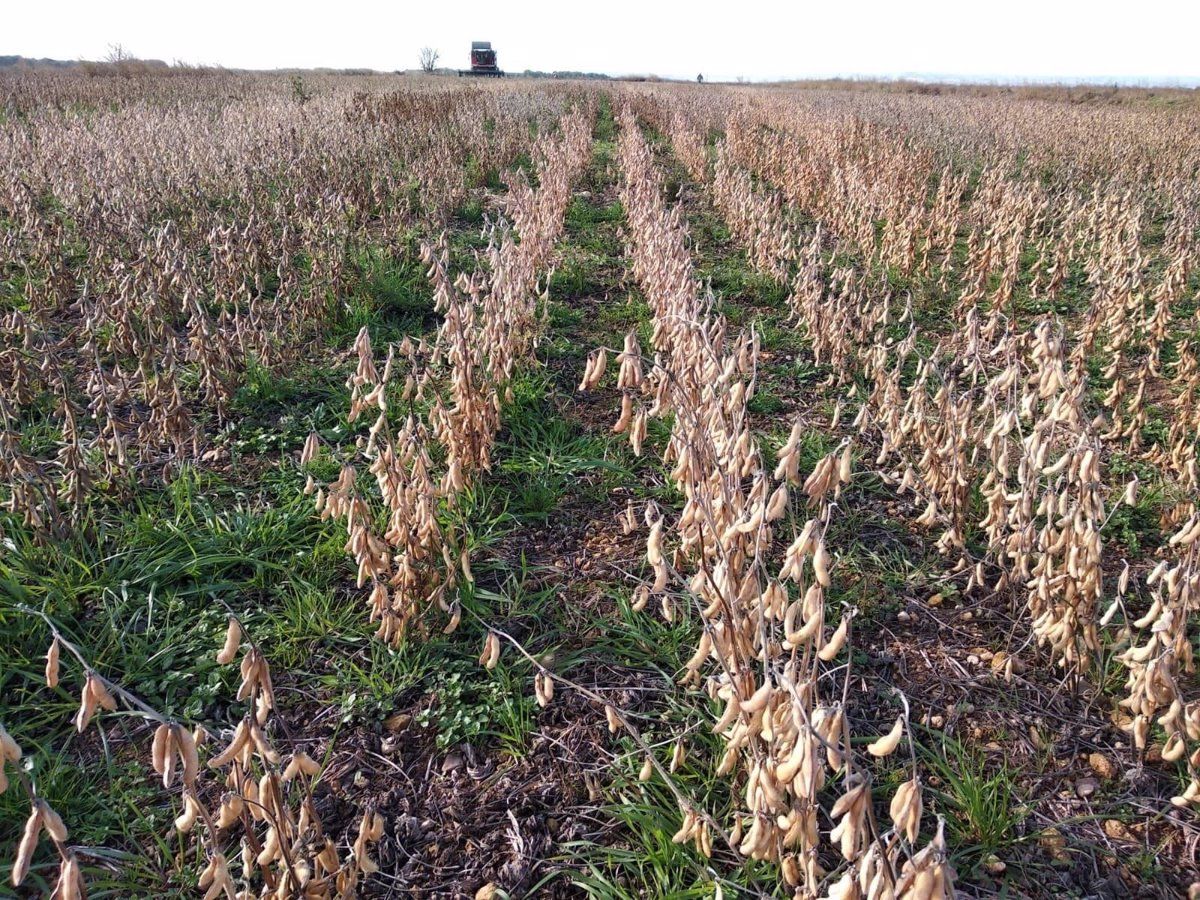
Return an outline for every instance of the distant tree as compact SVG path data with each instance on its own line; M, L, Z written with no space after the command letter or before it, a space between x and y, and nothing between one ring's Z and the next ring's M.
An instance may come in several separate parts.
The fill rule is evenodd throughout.
M135 75L147 73L148 69L147 64L139 59L127 48L122 43L116 42L108 44L108 49L104 61L105 65L99 67L102 72L107 73L115 72L126 78L130 78Z
M436 49L429 47L425 47L420 50L420 67L424 72L431 73L436 70L440 55Z
M117 64L128 62L135 59L134 55L120 43L110 43L105 59L106 62Z

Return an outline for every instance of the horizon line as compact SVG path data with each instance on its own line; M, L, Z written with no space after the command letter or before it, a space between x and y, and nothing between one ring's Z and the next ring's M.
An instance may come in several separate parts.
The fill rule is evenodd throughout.
M892 73L813 73L767 77L743 76L704 78L706 84L781 84L814 81L881 82L913 82L936 85L1004 87L1045 86L1112 86L1148 89L1165 88L1190 90L1200 88L1200 75L1168 75L1056 74L1050 75L966 74L950 72L903 71ZM331 73L350 71L376 75L409 74L426 74L415 68L378 69L372 66L335 65L281 66L271 67L229 66L218 63L192 63L177 59L170 61L149 57L129 59L131 63L153 63L172 68L210 69L239 73L271 74L309 71ZM570 73L614 79L656 79L689 83L696 81L694 76L641 71L615 72L583 69L536 69L527 67L521 70L511 69L512 74L534 73L550 75ZM0 67L0 70L18 67L22 61L48 67L69 67L79 65L120 65L106 60L79 58L32 57L14 53L0 55L0 59L11 58L17 61ZM438 72L453 72L453 68L439 68Z

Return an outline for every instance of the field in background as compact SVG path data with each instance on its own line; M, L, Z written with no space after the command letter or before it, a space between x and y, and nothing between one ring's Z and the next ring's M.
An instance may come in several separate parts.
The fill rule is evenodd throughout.
M709 897L1182 896L1199 881L1200 693L1193 666L1200 584L1197 431L1200 426L1200 115L1188 92L829 85L728 86L217 73L94 75L58 72L0 73L0 837L0 873L20 896L147 896Z

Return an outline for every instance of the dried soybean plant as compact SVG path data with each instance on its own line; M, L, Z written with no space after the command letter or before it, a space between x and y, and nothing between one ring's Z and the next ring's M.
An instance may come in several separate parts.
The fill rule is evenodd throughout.
M1126 726L1139 753L1145 753L1153 725L1160 727L1167 738L1161 749L1162 758L1169 762L1185 761L1188 786L1170 801L1179 808L1200 808L1200 699L1189 695L1185 688L1195 672L1193 644L1187 628L1189 618L1196 612L1200 598L1200 557L1196 543L1200 540L1200 517L1192 516L1168 541L1171 557L1161 560L1146 577L1153 604L1144 614L1127 623L1126 630L1137 629L1137 639L1130 633L1130 645L1119 657L1128 670L1126 686L1128 694L1120 703L1132 715ZM1127 566L1121 577L1118 594L1105 618L1111 619L1123 602L1130 575Z
M314 802L314 790L323 766L299 748L284 757L271 733L276 701L269 666L261 648L247 638L240 621L231 615L217 662L232 664L242 649L238 695L246 710L223 749L204 752L215 741L203 724L190 728L163 715L116 682L94 669L77 646L67 639L47 617L41 616L53 636L44 664L47 688L57 688L65 676L63 652L76 663L83 683L74 725L81 734L103 713L121 709L155 727L149 749L149 765L165 791L178 790L181 810L173 825L181 836L193 836L204 862L196 887L206 900L222 897L303 898L353 898L363 878L377 870L369 851L382 835L383 819L376 811L365 811L348 854L323 828ZM35 779L20 766L21 750L0 725L0 793L9 785L2 763L13 763L18 782L30 800L31 808L13 866L12 883L22 885L43 831L53 844L60 860L56 896L67 898L87 896L80 857L88 851L69 845L66 824L36 792ZM240 852L234 856L228 848L240 845ZM40 616L36 611L21 608L27 615Z
M641 449L647 415L673 414L673 425L664 457L685 504L676 518L651 503L646 509L647 558L654 580L638 587L634 609L643 609L654 596L668 620L694 613L701 625L700 642L686 667L683 683L701 686L724 711L712 727L727 744L717 772L735 779L741 799L729 836L741 856L777 862L787 883L805 896L930 897L952 894L953 877L941 835L919 852L915 845L921 817L921 785L915 770L890 803L895 828L881 834L871 804L871 767L852 750L847 715L850 667L834 663L848 649L853 609L842 609L836 628L825 598L834 564L827 537L836 495L850 478L852 445L848 442L822 459L801 485L799 469L801 422L797 422L772 474L764 463L745 410L754 389L759 339L752 333L733 340L694 276L683 219L663 203L661 181L634 115L626 109L619 118L618 158L622 168L621 194L629 219L628 250L633 271L653 309L654 364L646 371L633 333L618 358L622 408L615 430L628 431L635 450ZM778 524L793 509L793 489L801 488L812 513L786 550L777 572L770 563ZM712 853L711 817L680 798L683 823L673 840L693 842L704 855ZM828 871L822 864L819 816L826 784L838 778L838 798L827 811L837 824L830 836L843 862ZM891 730L869 746L870 756L887 757L899 747L907 728L901 716ZM596 387L606 371L604 350L590 356L580 389ZM626 511L626 528L637 526L632 507Z
M377 534L375 505L359 491L356 461L344 462L338 479L321 490L310 480L320 515L345 520L348 534L347 551L358 563L358 587L370 587L370 620L379 622L378 637L397 644L428 607L435 605L450 617L445 630L454 630L462 616L455 590L461 580L474 581L463 536L440 520L441 506L455 506L458 496L489 468L503 405L511 399L510 383L519 365L527 360L535 345L540 280L549 266L575 182L589 159L594 110L585 106L563 116L559 136L543 135L535 149L539 187L532 189L521 174L511 174L507 208L517 228L489 225L489 243L474 272L451 279L448 242L424 246L422 253L434 291L435 310L444 316L432 347L407 341L390 350L382 372L375 365L372 345L365 328L356 340L357 369L348 382L352 392L351 423L367 412L376 417L356 451L374 477L389 520L385 533ZM410 408L400 428L393 432L389 419L389 388L402 377L399 400ZM308 462L320 449L314 435L306 446L301 461ZM418 401L429 405L427 418L415 411ZM434 458L445 460L440 478L435 469Z
M12 866L11 880L14 887L20 887L29 873L32 860L43 831L52 843L59 860L59 871L56 892L65 900L75 900L84 896L85 889L78 856L67 844L69 833L61 817L45 800L38 796L35 783L27 773L22 749L0 723L0 794L12 787L5 768L11 764L16 781L30 802L30 812L25 824ZM57 643L51 647L52 660L48 656L47 677L57 679Z

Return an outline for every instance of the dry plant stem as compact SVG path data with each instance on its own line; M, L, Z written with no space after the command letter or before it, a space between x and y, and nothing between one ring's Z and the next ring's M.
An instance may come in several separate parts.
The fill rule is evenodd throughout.
M53 639L73 656L89 678L96 678L104 684L105 688L119 697L143 718L165 726L176 725L122 686L103 677L93 668L78 647L61 633L53 621L45 612L20 604L14 604L14 608L21 612L41 619L51 633ZM218 831L206 807L202 804L194 786L185 785L182 792L185 797L189 797L195 803L200 817L204 823L210 852L214 855L220 852L215 841ZM27 778L22 771L21 778L24 784ZM32 785L26 785L32 797Z
M31 808L36 808L40 798L32 781L22 766L14 764L13 768L16 773L18 782L21 786L22 790L29 802ZM49 835L61 862L65 862L71 853L76 852L52 834ZM0 763L4 762L0 757Z
M62 634L47 614L42 611L18 603L13 605L14 609L42 620L50 632L53 639L70 652L80 665L86 675L96 678L111 692L116 694L143 718L160 724L169 725L173 723L119 684L108 680L93 668L76 645Z

